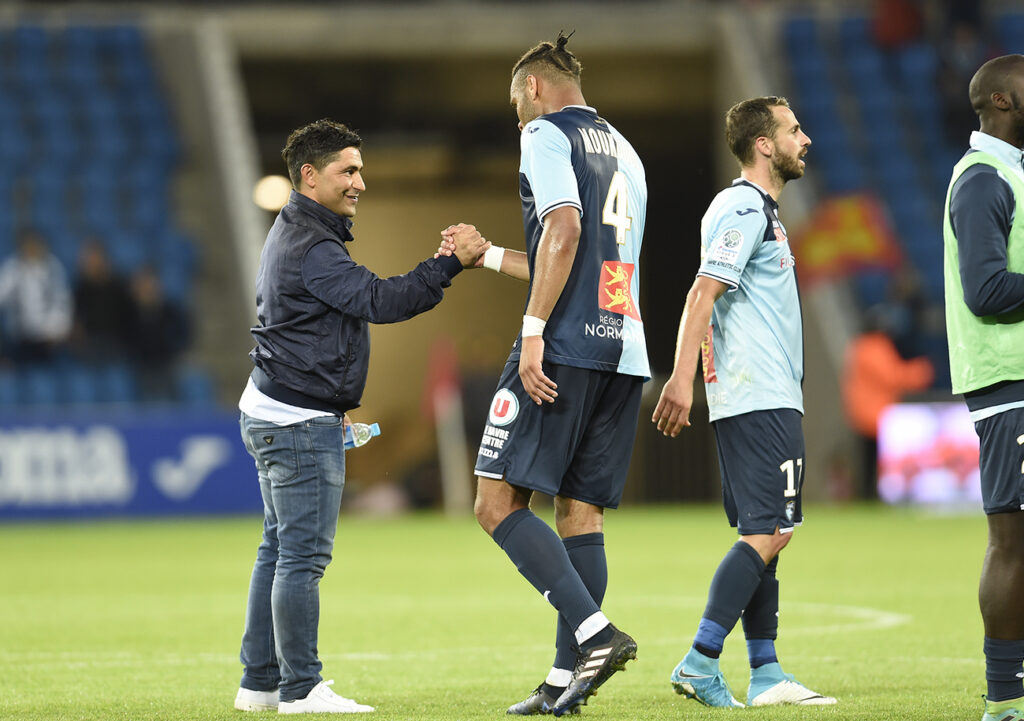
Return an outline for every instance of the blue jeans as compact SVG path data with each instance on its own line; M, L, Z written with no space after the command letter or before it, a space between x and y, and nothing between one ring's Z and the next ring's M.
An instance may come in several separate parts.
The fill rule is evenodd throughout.
M240 659L245 668L240 686L264 692L279 689L281 702L302 698L322 679L317 649L319 613L319 583L332 556L344 481L343 425L341 417L323 416L284 427L240 414L241 435L256 464L264 506L263 534L251 578Z

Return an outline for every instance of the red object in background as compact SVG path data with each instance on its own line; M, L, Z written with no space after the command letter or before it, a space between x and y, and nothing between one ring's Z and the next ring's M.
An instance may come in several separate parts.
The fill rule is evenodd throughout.
M791 238L791 245L797 260L801 283L809 286L821 281L834 279L872 268L892 270L901 265L903 259L898 240L890 225L879 201L869 194L854 194L827 199L816 207L810 218Z
M454 341L447 335L435 339L430 348L421 407L422 416L431 423L435 422L440 410L448 407L452 400L460 397L461 390L458 355Z
M920 39L923 29L923 15L919 3L912 0L876 0L872 25L872 31L875 43L881 48L887 50L898 49Z

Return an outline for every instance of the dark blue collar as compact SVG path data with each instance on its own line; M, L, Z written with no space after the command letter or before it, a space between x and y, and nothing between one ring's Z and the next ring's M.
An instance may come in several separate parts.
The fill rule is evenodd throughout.
M351 228L353 223L352 219L335 213L317 202L293 189L290 194L289 203L315 217L337 233L344 243L352 240Z
M764 199L769 205L773 211L777 213L779 206L778 202L762 188L755 183L742 178L738 178L733 181L733 186L740 184L746 185L756 190Z

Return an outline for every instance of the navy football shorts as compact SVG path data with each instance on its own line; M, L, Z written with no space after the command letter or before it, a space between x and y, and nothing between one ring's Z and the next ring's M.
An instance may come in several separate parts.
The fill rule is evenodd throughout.
M1024 408L1014 408L974 423L980 439L980 479L984 511L989 514L1024 510L1024 431Z
M518 372L519 364L517 360L506 363L491 403L477 459L475 472L477 476L505 481L514 486L574 499L605 508L616 508L621 500L638 424L642 384L642 378L617 373L544 363L544 373L558 385L556 402L536 405L525 392Z
M777 409L751 412L715 421L712 425L715 431L722 479L723 503L731 526L737 527L740 535L773 534L776 528L783 532L790 531L802 522L801 496L805 448L802 427L802 414L794 409Z

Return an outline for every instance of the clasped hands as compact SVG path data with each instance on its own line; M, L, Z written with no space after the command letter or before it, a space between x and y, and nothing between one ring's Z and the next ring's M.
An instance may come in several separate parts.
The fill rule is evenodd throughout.
M460 223L450 226L441 232L442 240L434 257L455 255L462 263L464 268L482 267L484 253L491 247L491 243L485 239L473 225Z

